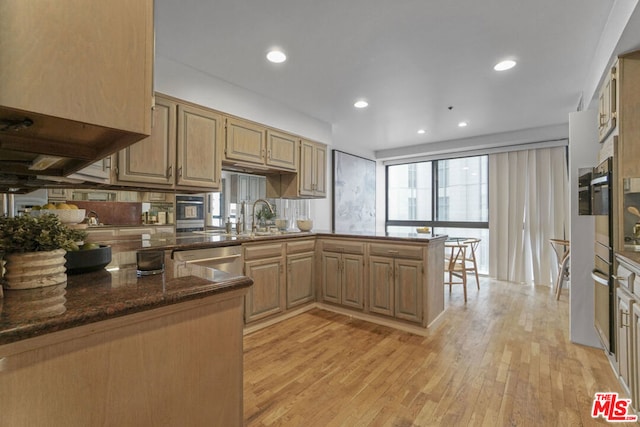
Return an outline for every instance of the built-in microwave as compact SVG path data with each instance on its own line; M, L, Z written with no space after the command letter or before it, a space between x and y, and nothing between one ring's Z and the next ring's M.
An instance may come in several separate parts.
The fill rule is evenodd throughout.
M612 170L612 158L607 158L607 159L594 168L590 186L591 188L591 215L610 215L610 206Z

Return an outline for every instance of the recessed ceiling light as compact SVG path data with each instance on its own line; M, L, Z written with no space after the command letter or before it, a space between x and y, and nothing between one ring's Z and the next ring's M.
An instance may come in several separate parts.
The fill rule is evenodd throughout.
M494 66L494 70L499 71L503 71L508 70L512 68L516 65L516 62L512 60L505 60L500 62Z
M424 129L420 129L416 132L419 134L425 134L426 132L426 130Z
M363 100L359 100L354 103L354 107L359 108L365 108L369 105L367 101Z
M462 121L458 123L458 127L465 127L469 124L466 121Z
M269 51L266 56L269 61L275 63L280 63L285 62L287 58L285 53L279 50L275 49L270 51Z

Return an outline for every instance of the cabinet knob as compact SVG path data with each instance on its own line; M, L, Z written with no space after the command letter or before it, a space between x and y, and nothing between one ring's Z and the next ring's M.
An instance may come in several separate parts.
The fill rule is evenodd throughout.
M172 177L172 166L171 164L168 168L167 173L167 177L170 178Z

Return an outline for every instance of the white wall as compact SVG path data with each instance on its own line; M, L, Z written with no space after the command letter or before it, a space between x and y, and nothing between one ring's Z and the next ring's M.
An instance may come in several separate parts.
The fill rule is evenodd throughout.
M600 147L597 135L597 113L595 109L570 113L569 118L569 181L571 197L570 238L571 257L570 272L570 341L580 344L601 348L600 342L594 327L594 282L590 276L594 265L594 251L595 227L594 216L578 216L578 194L577 189L578 169L592 167L596 165Z

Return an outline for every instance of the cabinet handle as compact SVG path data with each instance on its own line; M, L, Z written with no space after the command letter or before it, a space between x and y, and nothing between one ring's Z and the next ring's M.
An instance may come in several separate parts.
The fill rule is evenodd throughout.
M394 255L400 254L399 253L399 251L397 250L388 250L388 253Z
M629 312L625 311L621 311L620 314L620 326L623 327L628 328L629 326L628 322ZM625 321L626 319L626 323Z
M171 164L168 168L167 173L167 177L170 178L172 177L172 166Z
M182 177L182 166L178 168L178 177Z
M604 126L604 121L606 117L606 114L601 113L599 116L599 123L600 127Z
M271 151L272 150L268 150L267 152L267 156L270 160L272 158Z
M107 157L109 158L106 158L104 164L103 162L104 168L105 169L111 169L112 162L112 158L111 157Z

